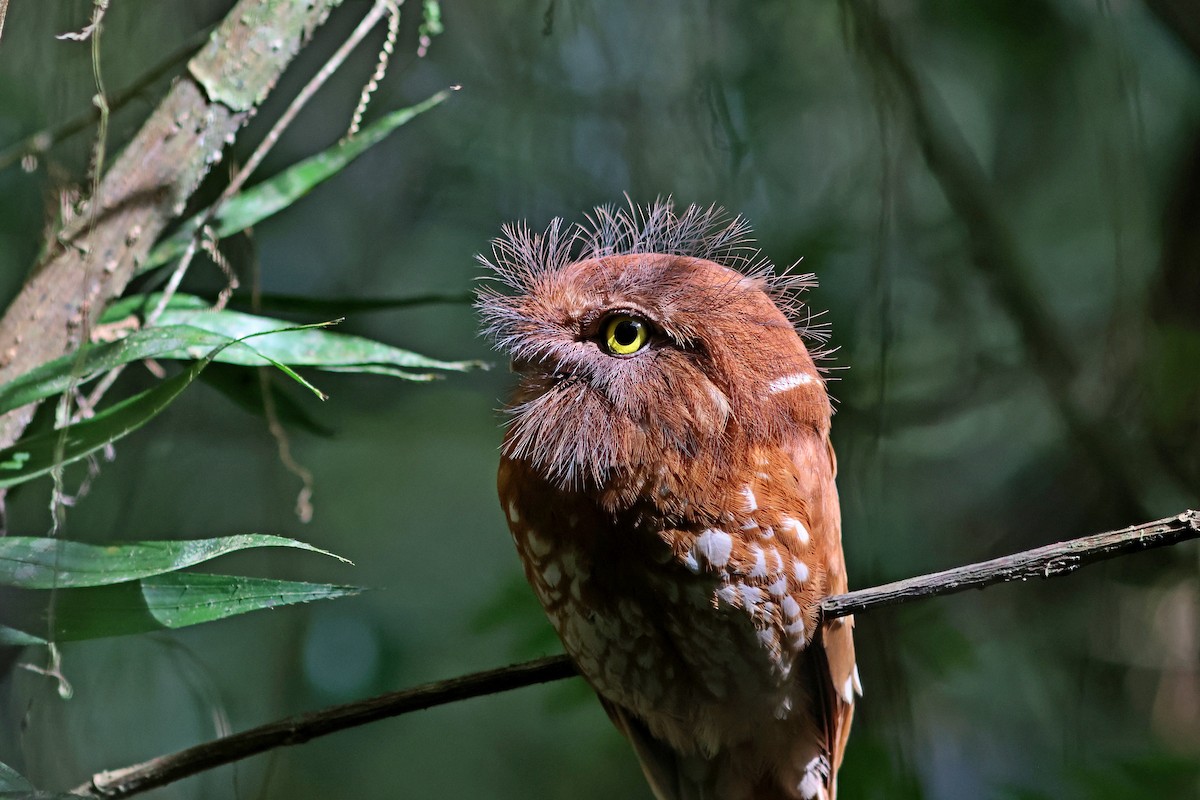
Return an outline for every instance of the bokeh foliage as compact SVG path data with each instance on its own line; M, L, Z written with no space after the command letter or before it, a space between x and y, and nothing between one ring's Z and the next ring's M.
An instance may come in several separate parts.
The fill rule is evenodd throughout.
M980 171L981 206L946 190L963 161L931 170L928 134L894 65L857 24L867 3L691 3L680 6L577 0L443 5L444 33L417 59L418 8L406 7L397 61L371 106L376 118L461 82L463 90L401 129L291 207L222 245L246 283L257 269L264 293L341 302L291 314L297 323L349 316L339 330L446 360L490 358L463 302L367 311L349 300L464 294L480 273L472 258L507 219L578 218L590 205L671 194L679 202L718 203L751 218L766 254L784 265L799 259L822 280L809 299L834 326L837 448L852 585L865 586L1196 507L1200 473L1200 54L1138 2L881 3L887 26L935 113L931 122L957 136ZM264 531L291 535L356 561L352 571L298 558L286 561L287 577L373 587L355 598L238 618L169 635L80 643L63 649L75 698L61 702L48 680L20 669L0 683L0 759L46 788L300 710L556 650L555 640L523 583L492 492L505 370L457 375L431 385L320 373L324 404L282 376L270 379L294 456L315 475L315 519L302 527L291 512L297 487L263 421L259 380L239 366L211 364L169 410L126 439L64 521L67 538L100 543ZM841 782L845 798L1115 798L1196 796L1200 791L1200 586L1194 544L1108 563L1046 584L1009 586L863 615L856 623L865 693ZM633 758L578 681L461 704L364 728L192 779L156 796L647 798ZM14 0L0 45L0 146L84 112L94 91L88 47L53 40L87 19L86 0L39 5ZM27 167L0 170L0 295L11 297L35 257L62 190L84 181L90 141L81 134ZM105 83L122 88L226 12L228 2L113 3L105 33ZM364 51L287 134L264 170L269 176L334 144L342 134L374 55ZM242 160L286 100L368 7L346 2L226 160ZM44 487L28 486L10 498L9 531L34 536L49 528ZM162 92L161 80L112 118L112 142L124 141ZM211 299L225 284L219 269L194 264L185 289ZM230 556L237 572L272 573L284 567L265 551ZM1005 233L1008 252L979 239L981 218ZM192 210L215 198L229 173L220 169ZM131 367L122 389L130 394L153 383Z

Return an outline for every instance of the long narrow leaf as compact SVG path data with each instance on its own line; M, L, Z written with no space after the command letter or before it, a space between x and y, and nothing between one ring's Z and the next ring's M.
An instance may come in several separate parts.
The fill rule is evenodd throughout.
M33 791L34 787L22 776L15 770L4 763L0 762L0 792L22 792Z
M0 624L0 645L17 646L44 645L48 643L46 639L25 632L8 626ZM0 790L4 784L0 780Z
M229 348L216 357L220 362L261 367L269 359L291 366L308 366L327 370L368 372L382 370L357 369L369 365L392 368L401 372L387 372L400 377L415 378L408 370L428 370L465 371L482 366L478 361L443 361L362 337L318 329L283 331L255 341L253 348ZM162 325L198 328L233 339L286 327L289 323L281 320L233 311L166 310L158 320ZM158 357L195 357L195 351L181 351L174 354L164 353Z
M453 90L444 90L415 105L392 112L361 131L355 136L345 140L315 156L305 159L275 176L230 198L219 211L214 221L218 236L223 237L242 231L286 208L318 185L339 172L361 154L396 129L422 113L438 105L450 96ZM206 212L202 212L183 224L177 233L160 243L137 268L138 275L165 264L183 253Z
M0 449L0 488L22 483L49 472L59 464L66 464L80 459L137 429L159 413L177 397L200 373L213 360L225 353L243 347L242 340L274 333L302 332L316 326L292 326L268 330L255 331L236 338L224 336L222 344L202 356L202 347L190 355L201 359L177 375L162 381L155 387L119 402L88 419L71 424L66 430L55 430L23 439L8 448ZM278 367L322 398L323 394L309 383L268 356L263 361Z
M358 587L248 577L183 572L166 574L102 587L59 590L54 597L54 640L59 642L101 638L170 629L177 629L259 610L319 600L351 596L363 591ZM48 593L9 590L5 595L5 615L11 625L0 629L0 644L5 644L6 630L22 636L40 638L45 635Z
M135 331L118 340L87 345L82 355L72 353L42 364L0 387L0 414L60 393L73 383L81 385L111 369L139 360L155 358L169 358L208 359L238 363L252 362L264 365L272 365L323 399L325 395L290 368L267 355L263 356L248 343L212 330L185 324L168 324ZM250 333L256 337L276 333L284 334L303 330L317 326L298 326L281 321L273 328L267 327Z
M290 538L266 534L243 534L209 539L145 541L106 545L98 545L52 538L0 537L0 584L28 589L73 588L109 585L179 570L231 553L252 548L275 547L295 548L326 555L347 563L346 559L329 552Z
M50 472L59 462L65 464L81 459L142 426L165 408L190 384L209 362L206 358L176 375L163 381L153 388L118 403L87 420L75 423L64 431L52 431L26 438L0 451L0 488L19 484ZM59 448L60 437L64 442L60 453Z
M255 341L252 347L242 346L224 351L216 356L216 361L247 366L262 366L272 361L291 366L307 366L332 371L373 372L416 380L429 380L434 376L410 370L435 370L464 371L487 366L480 361L443 361L361 337L324 330L318 325L292 331L292 322L224 309L217 311L201 298L177 293L172 296L154 328L197 329L232 339L273 331L281 331L267 338ZM152 294L132 297L116 303L102 319L110 322L157 305L162 295ZM204 351L201 345L175 349L156 348L156 358L194 358ZM369 369L365 365L373 365L385 369Z
M229 343L229 338L201 329L178 325L172 325L133 332L120 340L89 345L80 360L76 354L69 354L39 366L0 387L0 413L61 393L74 381L80 385L108 370L138 360L161 357L184 348L197 348L201 357L220 345Z

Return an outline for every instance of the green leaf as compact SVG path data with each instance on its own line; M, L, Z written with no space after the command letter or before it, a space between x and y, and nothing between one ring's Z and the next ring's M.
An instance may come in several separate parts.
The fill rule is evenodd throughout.
M10 627L6 625L0 625L0 645L20 646L39 645L44 645L48 643L45 639ZM2 787L2 781L0 781L0 787Z
M73 588L114 584L175 571L230 553L253 548L272 547L296 548L329 556L349 564L344 558L296 540L268 534L242 534L209 539L148 541L106 545L97 545L53 538L17 537L0 537L0 584L26 589Z
M399 127L448 98L453 90L444 90L413 106L392 112L359 132L356 136L342 141L321 153L300 162L273 177L239 193L228 200L218 212L212 223L219 238L232 235L248 228L286 208L318 185L339 172L360 155ZM137 270L138 275L164 264L181 255L208 212L203 211L184 223L176 233L156 246Z
M256 341L253 347L231 347L218 354L215 361L246 366L263 366L271 361L295 367L306 366L332 371L374 372L412 379L430 379L428 374L413 374L407 370L430 370L465 371L482 366L478 361L442 361L362 337L313 328L287 330ZM159 319L159 325L200 329L232 339L288 328L290 322L228 310L166 310ZM196 358L200 350L193 348L159 354L159 358Z
M55 430L25 438L0 451L0 488L16 485L50 472L59 463L66 464L80 459L139 428L169 405L195 378L210 361L205 359L152 388L118 403L86 420L75 423L65 430Z
M201 357L202 345L189 355L201 359L181 373L160 382L157 386L117 403L86 420L73 423L67 428L27 437L0 451L0 488L22 483L49 472L59 464L66 464L82 458L140 427L163 410L189 385L212 360L232 351L249 350L260 363L268 363L278 368L322 398L322 393L286 366L278 363L268 355L259 355L240 340L271 333L301 333L314 326L293 326L252 332L237 339L220 337L221 344ZM59 358L52 368L18 389L28 395L35 394L47 385L61 381L63 372L72 368ZM197 341L211 335L199 329L188 336ZM117 357L106 348L98 355L101 360ZM153 328L136 333L152 338ZM84 364L90 363L85 351ZM158 357L173 357L167 352ZM174 341L169 333L167 341ZM173 335L181 335L177 329Z
M0 761L0 792L34 791L34 787L22 776L13 769Z
M100 319L100 324L110 324L123 320L132 315L145 318L162 296L161 292L152 294L134 294L115 300L107 306ZM165 309L174 310L197 310L211 308L211 302L200 297L176 292L169 299Z
M119 340L88 345L82 356L70 354L38 366L0 387L0 414L60 393L74 381L78 384L82 384L111 369L138 360L164 357L183 348L198 347L206 354L216 347L230 343L230 339L205 330L183 326L163 326L134 332Z
M170 573L117 584L90 588L64 589L55 592L53 601L54 641L75 641L181 628L263 609L355 595L363 590L357 587L248 577L194 573ZM6 617L10 617L18 634L30 636L27 631L44 629L48 618L49 593L7 590L3 599ZM0 643L4 643L4 633L15 628L0 628Z
M133 334L127 339L165 328L182 341L186 332L198 330L222 337L214 341L238 340L252 335L273 334L249 346L243 343L216 354L215 361L245 366L309 366L329 371L375 373L413 380L430 380L433 376L426 373L414 373L409 370L429 370L466 371L487 366L480 361L442 361L361 337L321 330L319 326L297 326L287 321L224 309L216 312L201 298L176 293L170 300L155 326ZM204 352L205 341L198 335L196 343L169 349L160 338L155 340L154 358L196 359ZM105 315L104 320L114 321L145 308L153 308L162 296L153 294L126 299L112 308L115 313Z

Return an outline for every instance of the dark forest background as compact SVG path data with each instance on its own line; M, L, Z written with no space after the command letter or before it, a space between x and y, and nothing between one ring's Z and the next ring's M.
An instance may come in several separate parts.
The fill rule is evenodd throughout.
M768 258L818 274L807 301L831 323L845 540L853 589L1176 513L1200 503L1200 27L1195 7L1113 0L883 3L876 24L868 3L465 0L440 5L445 29L418 58L419 3L405 5L397 53L367 117L412 104L453 83L463 90L404 127L284 213L221 245L246 284L257 269L263 291L331 301L296 322L348 317L341 329L445 359L495 359L464 300L369 312L337 310L337 300L469 294L482 271L473 260L506 221L579 220L593 205L673 196L677 203L715 203L748 217ZM294 458L314 474L314 519L301 525L293 511L299 481L282 466L265 420L229 400L230 391L252 397L258 380L219 364L162 416L120 443L85 498L68 510L63 536L90 542L268 532L290 535L353 559L355 566L278 551L230 556L228 569L370 587L353 598L252 614L177 632L66 645L63 668L76 693L64 702L52 681L19 668L0 681L0 759L47 789L74 786L92 774L303 710L559 651L523 577L493 493L507 371L501 365L423 385L376 376L319 375L327 403L280 379L274 391L299 406L288 428ZM841 780L844 798L1200 798L1200 559L1194 543L1113 561L1052 582L1017 584L860 615L856 629L865 691ZM409 715L254 759L157 791L160 798L649 798L633 756L580 680L572 680ZM0 45L0 149L88 110L95 89L89 45L54 39L87 23L90 2L12 0ZM13 297L37 256L63 190L86 184L91 131L0 171L0 298ZM229 11L221 0L114 0L105 21L102 68L108 91L117 92ZM381 40L380 30L291 127L262 170L266 176L334 143L344 132ZM244 160L291 95L370 7L347 0L299 59L225 162ZM47 480L10 497L8 531L40 537L49 527ZM111 117L113 151L135 131L168 85L163 78ZM209 261L196 262L184 287L213 298L226 280ZM224 162L201 194L211 199L230 172Z

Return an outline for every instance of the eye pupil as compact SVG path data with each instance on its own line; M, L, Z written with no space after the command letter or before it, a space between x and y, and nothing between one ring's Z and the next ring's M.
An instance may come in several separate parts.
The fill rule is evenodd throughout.
M604 322L601 332L601 343L610 354L618 356L630 356L644 349L649 340L650 330L646 322L641 318L627 314L613 314Z
M621 320L614 326L613 337L618 344L627 347L633 345L638 339L641 332L641 325L633 320L627 318Z

